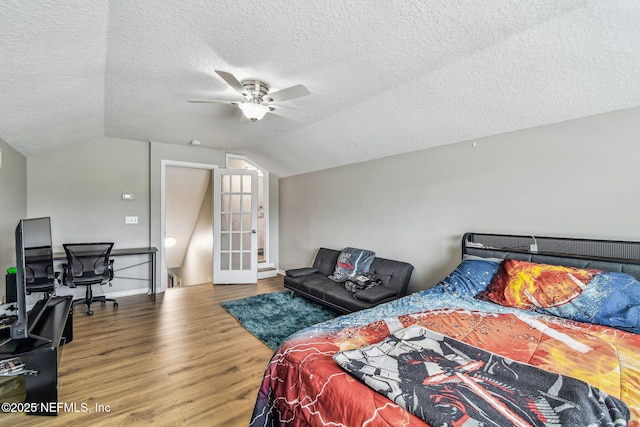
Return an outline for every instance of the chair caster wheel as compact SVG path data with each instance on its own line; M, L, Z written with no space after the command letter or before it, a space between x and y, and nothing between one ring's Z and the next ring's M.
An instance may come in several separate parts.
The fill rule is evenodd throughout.
M91 310L89 310L88 309L87 314L91 316L92 315L95 313Z
M118 308L118 303L114 303L113 306L114 310L116 308Z

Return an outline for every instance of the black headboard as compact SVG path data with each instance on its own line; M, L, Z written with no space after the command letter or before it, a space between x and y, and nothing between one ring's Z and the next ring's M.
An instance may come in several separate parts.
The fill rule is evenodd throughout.
M529 261L539 263L598 269L629 274L640 280L640 242L551 237L547 237L477 233L465 233L462 240L462 254L478 256L485 258L508 258Z

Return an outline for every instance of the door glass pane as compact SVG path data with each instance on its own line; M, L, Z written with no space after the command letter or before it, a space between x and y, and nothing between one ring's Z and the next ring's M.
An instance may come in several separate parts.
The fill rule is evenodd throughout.
M235 251L238 250L238 251L242 249L241 246L241 233L233 233L231 236L232 243L232 247L231 249Z
M249 175L244 175L246 176L242 176L242 192L247 193L251 193L251 178L253 178Z
M225 232L231 230L231 215L229 214L221 214L221 223L220 228L221 226L221 231Z
M220 270L228 270L229 268L229 253L221 253L220 256Z
M230 249L230 234L228 233L221 233L220 240L220 250L223 251L229 251Z
M235 253L235 252L231 254L232 258L231 269L234 270L238 270L241 268L240 261L241 263L240 253Z
M223 193L230 192L231 187L230 184L230 176L228 175L222 175L221 178L221 188Z
M246 251L251 249L251 243L252 233L248 232L246 233L242 233L242 244L243 250L245 250Z
M232 175L231 178L231 192L240 192L241 190L241 176L237 175Z
M250 270L251 268L251 253L249 252L243 252L242 255L242 269L245 270Z
M224 195L221 195L221 211L224 212L229 212L230 210L230 195L226 194L222 194Z
M230 215L231 217L231 226L230 230L235 231L239 231L241 226L241 214L237 213L235 213Z
M251 212L251 196L246 194L242 196L242 211L245 212Z
M231 195L231 206L230 210L231 210L235 212L239 212L241 207L241 202L242 196L240 195Z
M242 230L245 231L251 231L252 218L251 213L245 213L247 214L242 214Z

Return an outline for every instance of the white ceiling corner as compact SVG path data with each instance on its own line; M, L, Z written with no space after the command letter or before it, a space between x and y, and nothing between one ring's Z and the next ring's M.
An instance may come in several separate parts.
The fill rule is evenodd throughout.
M197 138L204 146L242 153L278 176L286 176L617 110L640 106L640 0L595 1L582 0L515 2L509 0L445 2L435 0L338 2L256 1L177 2L173 0L65 2L39 0L5 4L0 15L0 93L0 137L28 157L59 146L102 136L180 144ZM190 104L187 99L236 99L237 94L213 72L217 69L230 72L240 79L261 78L276 90L303 83L312 94L283 104L304 114L298 121L270 115L258 122L241 121L237 107L221 104Z

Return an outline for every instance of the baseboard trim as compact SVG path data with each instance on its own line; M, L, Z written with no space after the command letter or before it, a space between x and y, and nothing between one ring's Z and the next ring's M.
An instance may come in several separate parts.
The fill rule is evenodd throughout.
M138 295L146 294L150 294L150 292L148 288L139 288L141 289L137 289L115 292L109 292L104 294L105 297L111 298L124 297Z

